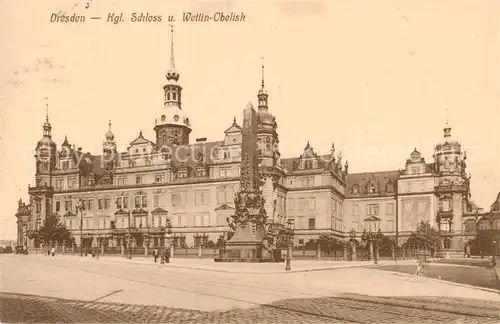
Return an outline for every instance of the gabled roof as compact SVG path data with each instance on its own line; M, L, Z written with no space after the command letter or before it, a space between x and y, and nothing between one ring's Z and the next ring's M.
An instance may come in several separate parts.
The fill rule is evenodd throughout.
M138 137L130 143L131 146L135 145L146 144L154 144L153 142L148 140L143 137L142 131L140 131L140 133Z
M381 219L377 217L372 215L372 216L369 217L364 219L364 221L370 222L371 221L380 221Z
M124 209L120 209L114 213L116 214L114 215L128 215L129 213L129 212L122 210Z
M237 124L236 121L236 117L234 117L233 123L229 128L224 131L225 134L233 133L237 133L241 132L242 128L242 127Z
M155 214L168 214L168 211L160 207L159 207L155 209L150 213Z
M215 211L224 210L230 210L234 209L234 208L226 204L222 204L222 205L216 208Z

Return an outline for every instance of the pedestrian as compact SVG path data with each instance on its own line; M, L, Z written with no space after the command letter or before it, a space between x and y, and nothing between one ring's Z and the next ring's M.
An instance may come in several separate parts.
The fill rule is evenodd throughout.
M55 255L55 249L56 248L52 247L51 251L53 258Z
M163 264L165 263L165 258L164 251L165 250L161 249L160 256L160 263Z
M158 254L158 250L155 248L153 251L154 262L157 263Z
M167 248L165 257L166 259L166 263L169 263L170 255L170 250L168 249Z

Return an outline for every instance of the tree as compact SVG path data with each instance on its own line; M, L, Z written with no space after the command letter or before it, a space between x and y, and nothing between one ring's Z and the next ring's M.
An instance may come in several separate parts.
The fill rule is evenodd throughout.
M67 230L65 226L59 222L59 216L55 214L49 214L45 219L42 226L35 232L33 234L31 238L34 238L38 241L44 243L56 242L60 244L64 242L68 243L71 242L71 233Z
M405 244L407 246L424 246L427 248L433 249L440 241L440 234L436 229L432 228L429 222L420 221L417 227L416 231L412 232L410 236Z
M336 237L331 233L326 233L328 234L321 234L318 239L320 245L322 250L325 252L329 253L333 251L334 253L343 246L343 242Z

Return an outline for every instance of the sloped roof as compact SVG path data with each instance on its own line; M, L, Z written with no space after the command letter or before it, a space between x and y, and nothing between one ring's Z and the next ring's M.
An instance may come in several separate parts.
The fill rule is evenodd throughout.
M374 180L379 186L379 191L378 195L394 195L397 189L397 181L400 174L400 170L392 170L394 171L389 171L361 173L356 173L348 174L346 184L347 184L346 193L346 198L372 196L376 194L366 194L365 189L370 181ZM394 193L388 193L386 190L386 186L390 180L393 184ZM353 194L351 190L354 185L359 185L359 194Z

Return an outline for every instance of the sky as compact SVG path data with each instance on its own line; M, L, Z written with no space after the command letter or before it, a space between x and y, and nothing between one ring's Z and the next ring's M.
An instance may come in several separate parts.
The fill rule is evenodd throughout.
M33 150L40 139L48 102L53 139L60 147L66 134L69 142L89 153L100 153L109 121L121 152L142 132L147 139L154 140L154 120L163 107L163 87L170 64L170 31L168 15L175 17L175 59L183 91L183 108L190 118L193 129L191 139L207 137L208 141L221 140L235 115L241 125L243 109L250 100L255 106L261 79L261 63L265 63L265 81L269 96L269 110L277 119L281 153L284 158L300 155L308 140L317 153L327 154L333 142L349 162L349 173L401 169L415 147L432 163L433 146L443 139L443 128L448 117L453 137L461 142L466 151L473 200L487 210L500 190L500 60L500 2L451 0L385 1L187 1L114 1L92 0L86 10L86 1L68 0L1 0L0 100L1 110L0 239L15 238L15 214L19 197L28 201L28 184L33 185L35 166ZM183 13L213 13L221 11L246 14L246 22L182 22ZM86 15L85 23L50 23L51 13ZM128 20L133 12L163 16L160 23L133 23ZM106 23L108 13L123 13L125 21L118 24ZM91 20L90 16L101 16L102 20Z

